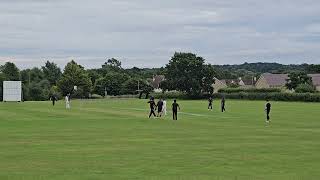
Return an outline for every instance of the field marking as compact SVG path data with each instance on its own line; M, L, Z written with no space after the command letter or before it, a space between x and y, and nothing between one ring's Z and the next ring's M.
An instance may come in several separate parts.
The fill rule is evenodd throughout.
M184 112L179 112L179 114L183 114L192 116L203 117L212 117L211 115L199 114ZM129 110L133 110L142 111L149 112L145 109L137 108L116 108L118 109ZM171 111L167 111L167 112L172 114L172 113Z

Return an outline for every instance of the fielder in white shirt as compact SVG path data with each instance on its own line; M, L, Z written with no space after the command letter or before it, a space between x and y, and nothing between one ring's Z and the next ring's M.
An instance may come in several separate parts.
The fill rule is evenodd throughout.
M163 103L162 113L165 117L167 114L167 105L166 107L167 103L165 99L164 98Z
M66 109L70 109L70 105L69 96L67 96L69 95L65 96L66 108Z

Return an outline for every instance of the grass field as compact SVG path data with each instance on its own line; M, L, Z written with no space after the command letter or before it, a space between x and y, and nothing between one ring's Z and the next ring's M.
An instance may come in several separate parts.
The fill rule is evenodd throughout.
M171 113L164 119L147 119L148 107L145 100L114 100L80 101L72 101L72 110L65 110L62 100L54 107L48 102L0 103L0 179L17 179L32 180L36 179L55 180L105 179L170 180L205 180L224 179L241 180L256 179L261 180L290 179L320 179L320 104L310 103L297 103L273 102L272 122L269 126L265 124L264 101L227 101L227 113L218 112L218 102L215 102L215 109L212 113L206 109L207 101L179 101L183 111L179 115L179 121L171 121Z

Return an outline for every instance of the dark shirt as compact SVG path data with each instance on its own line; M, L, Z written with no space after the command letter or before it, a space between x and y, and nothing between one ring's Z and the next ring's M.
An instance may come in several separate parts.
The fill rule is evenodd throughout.
M162 109L163 105L163 101L158 101L157 106L159 109Z
M172 109L173 111L177 111L177 110L179 106L179 104L177 103L173 103L172 105Z
M147 102L150 104L150 109L154 109L156 105L155 106L155 102L151 100L152 101Z
M268 103L266 105L266 110L269 111L271 110L271 105L272 104Z
M56 101L58 99L54 96L51 96L51 101Z
M225 100L223 98L221 101L222 106L223 105L225 105Z

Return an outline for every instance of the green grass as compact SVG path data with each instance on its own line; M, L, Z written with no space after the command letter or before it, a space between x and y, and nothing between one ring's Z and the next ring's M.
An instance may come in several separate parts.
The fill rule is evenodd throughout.
M218 112L218 102L215 102L214 112L206 110L207 101L179 101L183 113L179 113L179 121L171 121L171 113L164 119L147 119L148 107L145 100L116 100L82 101L72 101L72 110L65 110L62 100L54 107L48 102L0 103L0 179L14 179L32 180L37 179L54 180L109 179L164 180L208 180L221 179L241 180L256 179L261 180L290 179L318 179L320 175L320 104L310 103L297 103L273 102L272 122L269 126L265 124L264 101L227 101L227 113Z

